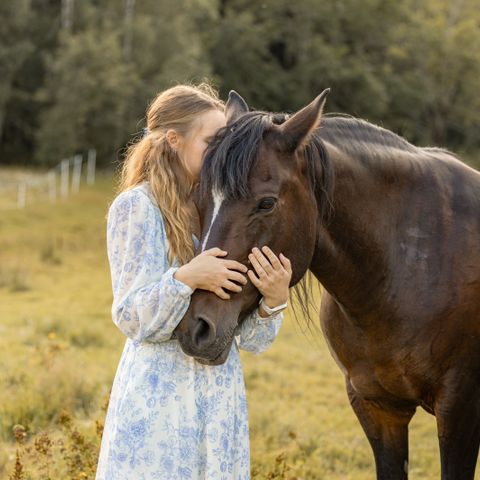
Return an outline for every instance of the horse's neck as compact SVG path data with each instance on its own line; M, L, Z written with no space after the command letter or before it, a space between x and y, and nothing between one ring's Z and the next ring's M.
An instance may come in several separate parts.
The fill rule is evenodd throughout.
M319 223L317 243L310 269L332 296L354 314L360 315L373 308L378 298L378 290L389 274L387 259L389 244L389 222L399 206L394 203L399 201L392 191L391 179L381 170L385 168L379 161L377 170L372 164L346 154L331 144L325 143L334 170L335 184L332 195L333 212L327 222Z

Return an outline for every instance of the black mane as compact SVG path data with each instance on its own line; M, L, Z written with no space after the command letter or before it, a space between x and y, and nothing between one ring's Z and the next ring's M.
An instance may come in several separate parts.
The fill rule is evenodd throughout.
M232 124L220 129L206 151L200 177L200 192L202 196L207 195L212 188L221 192L226 199L245 199L250 195L248 182L249 174L258 156L260 145L265 133L275 125L281 124L288 118L288 114L254 111L245 114ZM331 195L333 187L333 169L329 161L327 152L321 140L316 136L312 136L310 140L304 147L308 175L313 191L318 191L325 201L319 200L320 218L325 218L331 206ZM317 183L316 171L321 171L320 185Z
M200 179L200 194L207 195L212 188L222 193L226 199L245 199L250 195L248 182L249 174L258 156L260 146L265 133L276 124L281 124L288 118L288 114L253 111L241 116L236 122L221 129L210 144L205 153ZM324 141L334 144L347 153L357 157L374 158L378 152L377 146L385 152L385 147L415 153L421 150L393 132L360 119L336 114L331 116L327 115L323 116L320 126L303 149L307 163L309 179L316 194L322 220L329 213L334 179L333 170ZM320 176L314 173L321 172Z
M200 176L200 190L202 196L208 193L205 189L212 188L222 192L226 199L244 199L249 195L248 176L255 162L265 130L273 125L267 112L249 112L242 116L234 123L220 129L206 150Z
M347 153L357 156L365 154L368 156L374 145L388 147L414 153L418 152L419 148L411 144L402 137L389 130L383 128L361 119L344 115L339 117L338 113L331 117L327 115L323 116L320 126L319 135L325 140L336 145Z

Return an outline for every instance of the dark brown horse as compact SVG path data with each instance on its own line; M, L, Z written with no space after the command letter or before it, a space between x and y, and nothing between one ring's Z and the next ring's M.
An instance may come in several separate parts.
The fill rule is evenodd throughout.
M282 252L292 260L294 286L309 268L324 287L319 319L332 354L344 374L350 401L374 451L378 479L391 480L408 478L408 425L418 405L436 416L441 456L442 480L473 480L480 440L480 174L443 149L415 147L394 133L354 118L321 116L327 90L306 107L292 116L249 111L243 99L232 91L227 104L228 126L220 132L205 156L197 200L202 232L201 249L217 246L229 252L229 257L245 263L252 247L267 244L277 253ZM184 351L207 364L224 363L232 343L236 327L259 300L259 292L250 284L227 302L204 290L194 293L188 312L175 331Z

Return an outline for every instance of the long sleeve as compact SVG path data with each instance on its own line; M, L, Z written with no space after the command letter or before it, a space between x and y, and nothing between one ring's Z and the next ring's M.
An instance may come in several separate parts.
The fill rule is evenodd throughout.
M126 336L135 341L159 342L168 340L188 308L193 291L189 286L172 277L178 267L168 267L167 256L167 240L161 213L146 194L138 189L132 189L120 193L111 204L107 218L107 250L111 273L113 294L112 315L113 322Z
M267 318L262 318L259 314L258 306L242 323L238 328L236 334L237 343L239 348L258 354L268 349L275 339L280 329L283 319L283 311Z

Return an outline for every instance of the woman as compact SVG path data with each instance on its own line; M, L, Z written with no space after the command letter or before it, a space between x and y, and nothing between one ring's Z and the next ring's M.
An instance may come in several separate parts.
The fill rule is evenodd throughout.
M192 217L189 202L191 192L198 179L204 153L209 141L218 129L225 125L224 106L213 89L206 84L196 87L179 85L160 93L151 104L147 113L147 133L142 139L130 146L122 169L120 191L109 208L107 226L107 248L113 287L112 317L114 322L127 338L114 380L107 412L96 476L96 480L203 479L220 479L237 480L250 479L248 424L244 379L238 348L258 353L268 348L278 333L283 317L282 312L270 316L260 306L237 328L235 340L225 364L207 367L184 354L178 341L170 336L187 310L192 293L198 288L211 291L227 301L230 292L239 292L248 281L245 272L259 290L268 309L287 302L291 275L290 261L281 255L279 259L267 248L253 250L250 257L255 273L239 263L221 258L228 253L214 247L194 257L194 249L198 241L192 234ZM276 265L268 275L262 268L266 261Z

